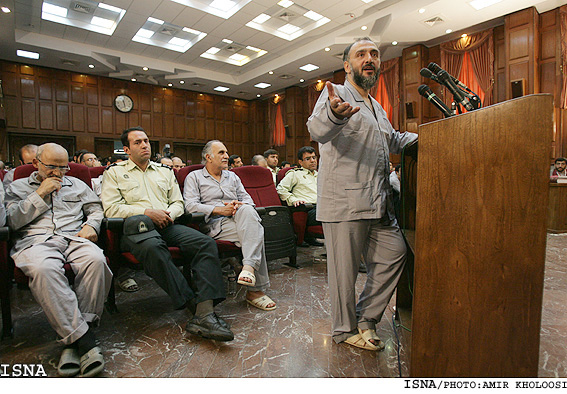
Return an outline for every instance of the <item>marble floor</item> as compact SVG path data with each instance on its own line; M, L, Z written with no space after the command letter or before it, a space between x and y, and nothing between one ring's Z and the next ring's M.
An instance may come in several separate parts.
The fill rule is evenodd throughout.
M391 322L395 304L393 300L378 327L378 333L387 346L384 352L365 351L342 344L333 344L330 334L330 306L326 278L326 261L322 255L325 251L323 247L298 248L298 270L284 265L285 259L269 262L271 285L269 294L278 304L276 311L264 312L250 306L244 300L244 292L241 287L215 310L230 323L236 338L231 342L222 343L203 339L186 333L184 329L190 313L173 310L165 293L141 271L135 272L135 277L142 289L135 293L116 291L119 314L104 313L101 325L96 331L105 355L106 365L102 377L380 377L407 377L411 332L410 314L401 313L401 321ZM539 371L539 377L567 377L567 317L565 302L567 298L567 235L548 235L547 255ZM12 296L15 337L0 344L0 363L13 365L17 363L42 364L48 376L56 376L56 366L62 348L29 290L13 288ZM360 274L357 283L358 291L362 289L366 275Z

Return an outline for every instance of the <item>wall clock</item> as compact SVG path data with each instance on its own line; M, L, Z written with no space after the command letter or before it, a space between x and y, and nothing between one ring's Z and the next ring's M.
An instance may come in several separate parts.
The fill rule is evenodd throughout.
M117 110L124 113L130 112L133 108L133 103L134 105L132 98L127 95L123 94L119 94L114 100L114 104Z

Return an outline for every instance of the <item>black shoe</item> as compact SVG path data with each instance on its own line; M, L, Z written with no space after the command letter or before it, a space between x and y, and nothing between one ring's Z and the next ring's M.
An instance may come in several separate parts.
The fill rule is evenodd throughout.
M324 246L324 243L317 241L317 239L315 238L308 238L310 239L305 239L305 240L309 245L314 246Z
M198 317L194 316L186 325L186 331L192 334L202 336L200 337L221 341L232 341L234 338L234 334L229 329L224 327L214 312L202 317Z
M359 263L359 267L358 272L361 273L367 273L366 265L361 260Z
M215 313L215 315L217 318L220 324L227 329L231 328L230 327L230 325L223 319Z

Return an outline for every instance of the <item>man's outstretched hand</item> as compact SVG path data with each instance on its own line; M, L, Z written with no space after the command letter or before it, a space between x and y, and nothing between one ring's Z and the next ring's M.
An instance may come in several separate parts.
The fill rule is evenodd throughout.
M327 81L326 84L328 91L330 106L333 113L336 117L340 119L349 118L360 110L360 107L352 107L352 105L347 102L345 102L335 93L333 85L331 82Z

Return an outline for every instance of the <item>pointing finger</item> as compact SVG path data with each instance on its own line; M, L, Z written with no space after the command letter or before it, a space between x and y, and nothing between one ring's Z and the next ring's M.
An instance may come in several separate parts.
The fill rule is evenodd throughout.
M336 96L333 85L330 81L327 81L326 84L328 90L328 94L330 98L335 98Z

